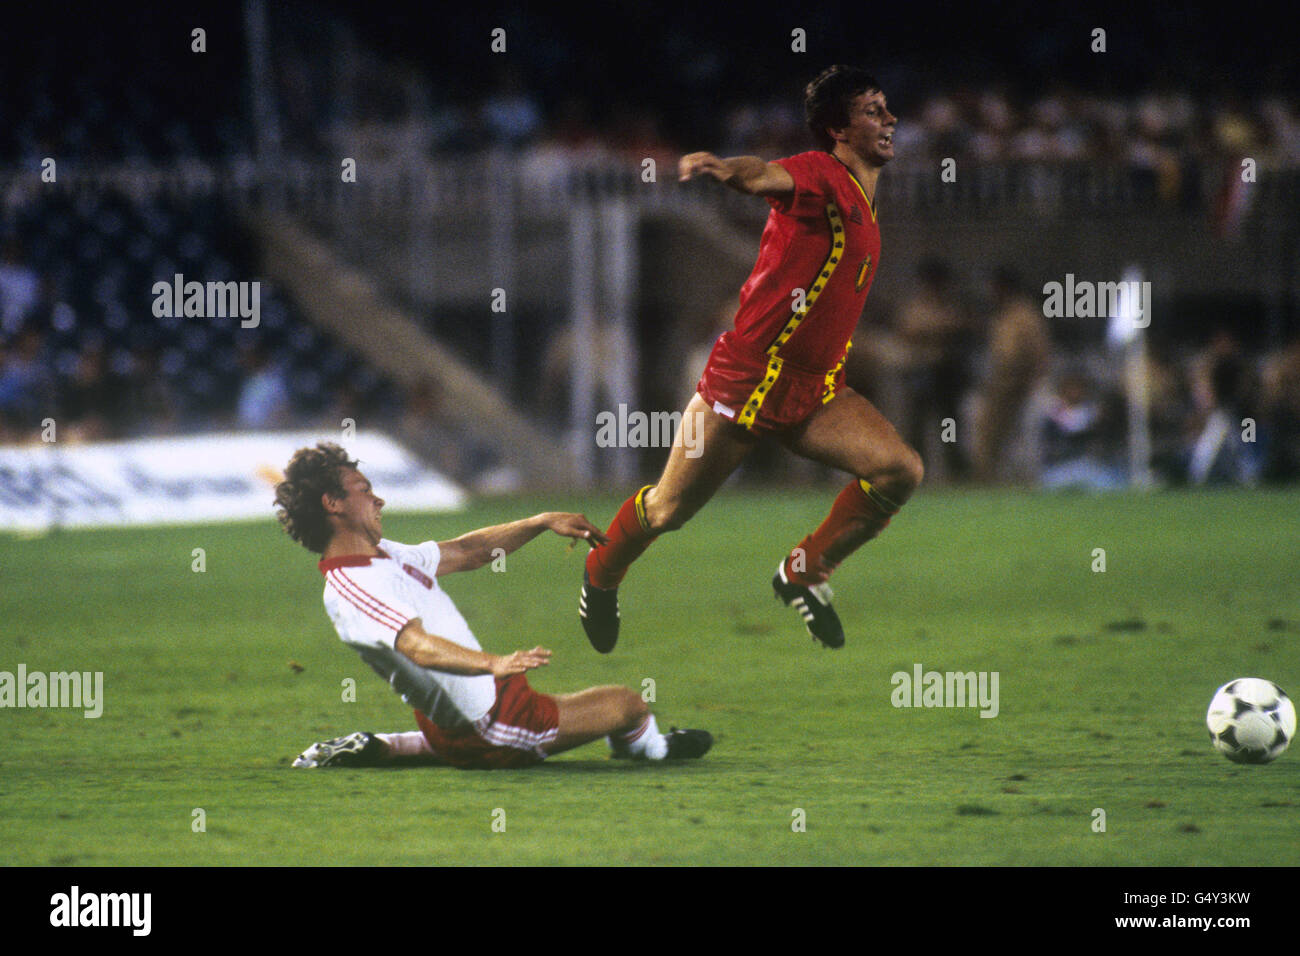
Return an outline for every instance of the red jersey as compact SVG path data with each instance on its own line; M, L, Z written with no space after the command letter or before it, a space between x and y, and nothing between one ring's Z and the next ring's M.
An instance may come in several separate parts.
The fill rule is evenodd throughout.
M863 308L880 257L881 241L875 213L861 185L844 164L827 152L811 151L775 161L789 172L796 187L790 196L767 199L772 207L761 240L756 266L741 290L734 334L756 350L814 372L829 372L842 362ZM802 304L792 293L802 289Z

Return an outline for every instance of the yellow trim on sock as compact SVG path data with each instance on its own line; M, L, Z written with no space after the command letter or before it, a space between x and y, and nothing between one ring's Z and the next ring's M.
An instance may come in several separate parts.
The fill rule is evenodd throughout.
M644 505L644 494L654 486L652 485L646 485L640 489L635 497L634 504L636 515L643 531L649 532L650 528Z
M901 506L895 503L878 491L865 479L859 479L859 485L868 498L889 516L899 513Z

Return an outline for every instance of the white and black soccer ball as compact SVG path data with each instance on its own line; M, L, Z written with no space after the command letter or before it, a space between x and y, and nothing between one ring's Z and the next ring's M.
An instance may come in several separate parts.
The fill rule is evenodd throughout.
M1271 762L1286 750L1296 730L1296 710L1290 698L1273 682L1258 678L1241 678L1232 681L1218 689L1209 706L1206 720L1213 746L1230 760L1238 763L1259 764Z

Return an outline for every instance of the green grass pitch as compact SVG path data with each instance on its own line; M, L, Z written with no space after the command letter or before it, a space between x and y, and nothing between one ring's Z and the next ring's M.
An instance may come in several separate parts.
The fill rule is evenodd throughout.
M0 863L41 865L418 864L1294 865L1300 862L1300 744L1268 767L1236 767L1212 751L1202 719L1214 689L1235 676L1266 676L1300 697L1300 492L1255 492L1053 497L1007 492L924 492L833 579L849 645L836 653L811 644L794 612L773 602L768 581L780 555L821 519L835 492L725 491L684 530L655 543L624 582L622 642L607 658L589 649L575 616L582 552L547 534L508 558L504 574L486 569L441 580L487 649L502 652L543 643L556 657L531 679L541 691L564 692L599 683L653 684L660 723L711 729L715 750L691 765L622 765L595 744L526 771L465 772L448 769L298 771L288 764L310 742L353 730L413 730L411 712L334 634L323 610L316 560L267 523L124 531L60 532L27 541L0 534L0 669L103 671L105 704L98 720L67 710L0 709ZM603 525L614 513L614 497L485 501L458 515L388 515L384 532L401 541L443 537L550 508L581 510ZM890 676L920 663L925 670L999 672L999 715L988 720L971 708L895 709ZM356 679L356 702L343 701L344 679ZM206 571L192 571L194 548L204 548Z

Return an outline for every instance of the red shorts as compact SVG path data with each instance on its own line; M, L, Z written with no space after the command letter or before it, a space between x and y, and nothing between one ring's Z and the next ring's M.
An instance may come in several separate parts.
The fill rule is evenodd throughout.
M819 407L831 400L844 383L843 359L832 371L805 368L757 349L728 332L722 335L714 346L696 390L713 411L755 432L774 432L800 425Z
M529 766L539 762L547 756L542 747L556 738L559 724L559 709L555 698L532 690L523 673L496 679L496 700L490 712L472 726L451 730L440 728L421 712L415 712L418 725L438 758L453 766L468 769L512 768Z

